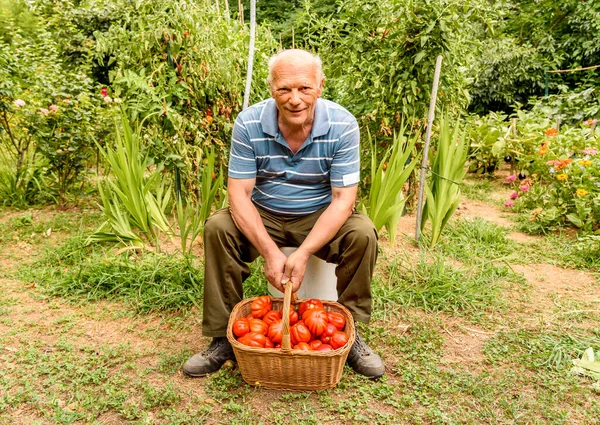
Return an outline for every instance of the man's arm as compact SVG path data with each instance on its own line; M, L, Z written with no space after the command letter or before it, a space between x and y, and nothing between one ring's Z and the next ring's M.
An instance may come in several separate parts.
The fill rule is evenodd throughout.
M304 277L307 262L311 255L315 253L333 239L342 226L351 215L353 211L357 194L358 186L352 186L350 187L332 187L332 201L319 218L311 231L305 240L298 249L287 258L282 283L292 280L294 293L298 290Z
M273 286L282 292L285 292L281 283L285 265L288 259L280 250L269 235L254 204L252 203L251 198L256 179L238 179L228 178L228 187L229 207L231 215L237 227L246 237L258 251L265 261L265 273L268 280Z

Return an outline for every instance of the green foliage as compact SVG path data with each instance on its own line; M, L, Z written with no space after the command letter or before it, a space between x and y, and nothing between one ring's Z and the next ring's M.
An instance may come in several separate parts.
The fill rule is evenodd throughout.
M96 59L112 67L109 73L112 89L108 94L123 98L133 119L152 115L146 124L156 128L149 139L149 149L156 162L163 162L169 170L176 164L181 170L184 185L193 191L192 181L199 168L195 161L197 154L207 148L214 147L218 163L224 163L234 118L241 109L245 78L249 32L247 27L217 11L214 1L207 0L191 2L155 0L141 3L120 2L121 18L119 22L114 22L106 32L96 34ZM266 88L266 61L276 47L274 41L265 30L258 27L251 103L268 96Z
M425 185L426 196L423 211L423 219L421 223L422 230L428 220L431 226L430 246L434 246L438 241L445 226L457 207L460 200L460 186L466 171L465 166L468 150L465 137L460 128L460 123L456 123L451 130L448 118L441 117L438 144L431 147L430 176Z
M30 202L36 198L35 188L26 182L19 181L32 173L46 177L52 191L60 195L60 200L64 201L67 190L83 178L86 162L92 153L93 140L104 134L101 103L101 98L92 96L93 82L86 73L87 69L83 67L73 69L68 66L48 25L44 21L31 19L36 25L23 26L20 17L31 16L31 12L21 8L22 13L3 15L6 11L0 7L0 18L8 22L11 37L4 37L5 42L0 41L0 153L4 158L4 166L12 170L13 199ZM29 195L28 190L35 190Z
M394 316L395 305L399 305L405 308L421 308L429 312L446 312L459 315L480 314L484 311L501 307L502 303L498 296L502 282L511 279L508 269L483 262L472 267L455 268L446 262L445 258L439 254L423 255L417 260L395 261L390 264L387 278L381 282L377 281L373 286L373 298L377 316L390 314Z
M483 48L473 64L476 75L471 91L473 99L470 109L482 114L489 109L507 109L516 102L526 103L529 97L543 95L545 86L544 69L573 69L600 64L600 6L593 0L568 0L557 3L550 0L495 2L488 10L487 20L491 30L489 36L482 44ZM549 85L551 92L561 92L581 86L586 87L597 86L600 79L597 69L570 73L549 73Z
M31 269L22 270L25 277L35 279L41 286L44 293L51 296L58 296L77 301L85 300L89 301L107 299L120 300L132 305L138 312L146 312L164 310L181 310L197 304L197 300L202 300L202 272L193 263L191 258L150 253L137 258L130 258L124 254L106 257L98 254L88 255L79 255L74 259L72 252L68 254L64 252L63 256L76 260L70 268L65 268L62 262L57 262L57 257L51 253Z
M438 103L441 107L452 106L459 109L467 106L468 64L474 52L471 46L477 43L481 16L487 3L471 0L466 3L453 0L399 2L390 0L380 1L349 0L340 5L334 19L308 14L307 21L302 30L306 34L306 44L318 51L324 59L324 70L328 80L325 86L325 94L346 107L358 117L362 125L387 135L400 123L403 116L422 117L426 115L436 57L442 54L444 61Z
M103 241L120 242L140 247L148 243L156 246L159 232L170 234L170 226L166 213L170 201L171 189L163 175L161 166L154 167L147 153L143 153L143 146L141 142L140 127L133 130L128 121L126 114L122 111L120 123L115 121L115 148L108 146L100 150L114 178L109 177L97 186L102 200L102 210L108 220L89 238L90 243Z
M415 143L420 139L419 134L406 138L405 133L406 129L403 125L398 134L394 135L393 143L379 161L377 157L377 144L372 139L369 131L368 135L371 148L371 160L370 169L371 173L370 188L366 201L362 200L359 207L373 222L378 232L385 225L390 237L390 241L393 245L395 240L398 221L403 213L406 200L403 190L405 183L411 174L419 158L414 153Z

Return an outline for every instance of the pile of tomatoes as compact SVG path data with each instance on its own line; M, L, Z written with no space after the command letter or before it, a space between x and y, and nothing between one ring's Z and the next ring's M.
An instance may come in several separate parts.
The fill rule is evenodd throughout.
M321 301L317 299L310 299L299 304L297 311L292 305L289 312L290 334L292 349L308 351L331 351L345 346L348 342L348 338L343 331L346 324L344 314L326 311ZM282 341L282 312L272 308L272 299L268 296L262 296L255 299L251 304L251 315L237 320L233 323L232 330L238 342L251 347L272 348L280 348Z

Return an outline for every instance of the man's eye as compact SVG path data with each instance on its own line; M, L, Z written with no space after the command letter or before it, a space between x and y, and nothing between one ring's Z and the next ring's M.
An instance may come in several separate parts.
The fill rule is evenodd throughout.
M279 89L279 92L282 93L286 93L290 91L290 89L286 88L283 88Z

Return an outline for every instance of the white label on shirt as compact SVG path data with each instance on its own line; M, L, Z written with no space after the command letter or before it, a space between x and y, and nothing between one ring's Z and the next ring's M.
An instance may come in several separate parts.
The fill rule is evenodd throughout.
M344 175L343 178L343 186L347 186L355 184L359 182L359 171L353 173Z

